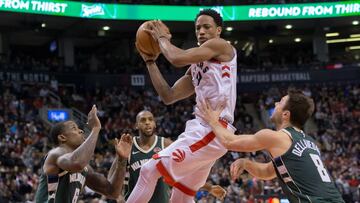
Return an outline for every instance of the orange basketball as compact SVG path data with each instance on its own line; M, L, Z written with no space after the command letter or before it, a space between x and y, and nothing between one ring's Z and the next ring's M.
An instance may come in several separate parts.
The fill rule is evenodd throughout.
M139 51L148 55L153 56L160 54L161 51L157 41L155 41L151 34L145 31L144 29L150 29L149 22L152 22L150 21L145 21L138 29L136 35L136 45ZM168 29L168 33L170 33L169 31Z
M150 29L149 24L150 21L145 21L138 29L136 35L136 41L137 47L139 51L148 55L154 56L160 53L160 48L158 44L150 34L143 29Z

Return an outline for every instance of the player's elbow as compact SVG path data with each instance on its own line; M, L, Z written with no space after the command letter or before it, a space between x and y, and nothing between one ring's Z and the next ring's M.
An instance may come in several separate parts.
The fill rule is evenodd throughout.
M179 68L183 67L187 65L181 57L175 56L177 57L173 57L169 58L169 62L174 66Z
M263 179L265 180L272 180L276 177L270 176L265 178Z
M266 180L271 180L275 178L276 178L276 173L273 165L270 161L269 164L268 162L264 170L264 175L263 179Z
M71 161L72 168L76 171L82 171L88 164L88 162L83 160L79 160L79 159L74 157L73 155L70 159Z
M77 161L73 161L71 167L71 171L74 172L79 172L81 171L86 167L87 163Z
M167 97L161 97L162 100L165 105L169 105L173 104L173 101L171 100Z
M166 105L170 105L174 103L173 102L162 102Z
M261 179L266 180L271 180L275 178L276 178L276 174L272 175L274 174L266 174L266 175L261 178Z
M178 68L182 68L182 67L186 66L186 64L178 63L172 63L174 67Z
M166 105L170 105L172 102L167 98L162 98L164 97L161 98L163 103Z
M161 94L160 95L161 99L165 105L169 105L173 104L176 100L175 100L172 95L172 91L170 88L165 95L165 93Z

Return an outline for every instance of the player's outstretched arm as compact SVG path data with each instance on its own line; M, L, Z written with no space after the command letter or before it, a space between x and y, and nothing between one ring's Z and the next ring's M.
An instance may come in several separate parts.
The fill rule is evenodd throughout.
M199 47L189 49L185 50L179 48L173 45L170 41L170 36L172 35L167 34L168 28L160 21L152 21L151 24L152 29L147 31L158 41L161 51L170 63L177 67L183 67L187 65L201 62L212 59L212 58L216 58L227 53L230 53L231 57L227 57L226 61L231 60L233 52L231 46L223 39L219 38L211 39L206 42Z
M217 38L218 39L211 39L206 42L199 47L192 48L185 50L179 48L173 45L170 41L165 38L160 38L159 41L160 48L163 54L167 59L170 63L177 67L183 67L187 65L193 64L209 60L213 58L217 58L217 57L225 52L226 46L229 46L225 40Z
M230 167L230 173L233 180L237 179L243 172L244 170L248 172L253 176L260 179L265 180L270 180L276 177L276 175L274 167L272 163L271 162L265 163L261 163L252 161L248 159L242 158L241 158L232 163Z
M269 149L275 143L279 136L276 136L276 132L268 129L264 129L259 131L253 135L236 135L231 132L222 126L219 122L219 118L220 114L224 108L225 103L226 101L221 102L216 106L215 110L212 109L208 101L201 101L201 105L197 106L202 114L197 116L202 117L212 128L214 133L225 147L230 150L242 152L250 152L257 151L265 149Z
M99 132L101 128L101 124L100 121L97 116L97 109L95 105L94 104L91 110L88 115L88 124L92 130L89 136L88 137L77 149L70 153L67 153L63 155L58 157L56 161L56 165L60 168L67 171L72 172L77 172L82 171L92 158L93 156L97 141Z
M112 199L116 199L120 198L120 195L125 177L127 160L130 154L131 150L132 142L132 138L130 134L123 134L119 142L116 138L115 148L117 153L115 160L114 160L106 178L102 174L95 172L90 167L89 173L86 179L86 185L95 191L100 193Z

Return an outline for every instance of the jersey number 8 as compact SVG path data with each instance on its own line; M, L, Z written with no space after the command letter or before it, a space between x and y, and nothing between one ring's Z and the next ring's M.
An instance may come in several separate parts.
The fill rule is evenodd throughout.
M325 168L319 156L315 154L309 154L316 167L323 182L331 182L331 181L326 169Z

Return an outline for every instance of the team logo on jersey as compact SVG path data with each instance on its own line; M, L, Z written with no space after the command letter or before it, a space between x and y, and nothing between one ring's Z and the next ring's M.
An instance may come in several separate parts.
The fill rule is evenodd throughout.
M172 155L173 156L172 159L177 162L182 162L185 158L185 152L184 150L176 149L177 150L173 152Z
M156 147L153 149L154 153L157 153L161 151L161 148L160 147Z
M226 72L226 70L230 71L230 67L226 65L224 66L222 66L222 78L226 77L230 78L230 73L228 72Z

